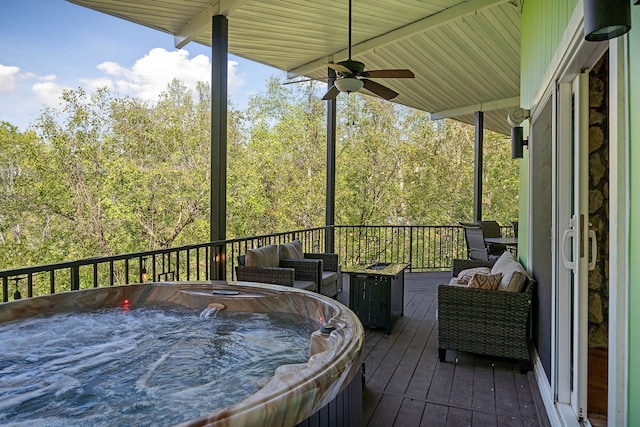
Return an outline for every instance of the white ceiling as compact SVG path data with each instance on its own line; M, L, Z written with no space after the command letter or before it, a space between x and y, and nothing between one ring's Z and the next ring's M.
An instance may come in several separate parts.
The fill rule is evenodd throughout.
M352 57L366 64L366 69L409 68L415 73L416 79L381 79L377 81L400 93L394 102L430 112L435 119L449 117L474 124L474 111L483 110L485 128L508 134L510 129L506 121L507 111L519 106L521 0L353 0ZM323 77L327 75L326 63L344 61L348 56L348 0L91 0L67 0L74 3L174 35L176 47L181 47L192 41L211 46L211 16L219 14L227 16L229 21L229 53L287 71L289 76Z

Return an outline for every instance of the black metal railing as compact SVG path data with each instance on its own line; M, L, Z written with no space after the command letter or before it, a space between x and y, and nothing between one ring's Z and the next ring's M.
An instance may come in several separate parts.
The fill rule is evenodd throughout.
M341 264L346 265L378 261L387 262L410 263L410 271L450 270L453 258L466 258L466 246L461 226L345 226L322 227L212 242L127 254L89 258L80 260L0 271L0 280L2 284L2 301L8 301L11 296L30 297L60 292L106 286L153 281L190 281L211 280L212 263L219 265L229 279L234 280L237 256L245 254L247 249L273 244L282 244L297 238L301 241L305 252L324 252L327 233L334 232L335 252L339 254ZM503 227L503 236L513 235L512 227ZM226 259L216 259L221 252L226 255Z
M361 226L335 226L336 232L336 250L343 265L367 263L375 262L410 263L409 271L421 271L450 269L454 258L466 257L466 245L462 228L457 226Z
M19 292L21 297L29 297L94 287L153 281L191 281L210 280L211 263L222 262L227 278L233 278L237 256L245 253L247 249L273 244L284 243L297 238L303 243L303 249L307 252L321 252L324 248L325 227L310 229L298 230L259 236L255 236L127 254L89 258L80 260L0 271L3 302L8 301L11 293L16 297L15 291ZM227 259L220 260L215 257L222 246Z

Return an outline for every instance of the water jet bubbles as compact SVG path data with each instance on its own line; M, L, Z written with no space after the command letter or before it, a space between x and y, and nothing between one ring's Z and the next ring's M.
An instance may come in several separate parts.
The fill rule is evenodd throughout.
M201 312L200 317L201 318L215 317L218 312L226 308L224 304L213 302L215 303L211 303Z

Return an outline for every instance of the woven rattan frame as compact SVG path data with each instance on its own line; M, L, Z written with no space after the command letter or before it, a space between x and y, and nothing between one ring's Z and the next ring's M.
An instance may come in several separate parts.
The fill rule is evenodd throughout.
M455 350L520 360L521 371L526 372L530 366L529 341L529 323L532 298L535 282L529 277L524 292L513 292L478 289L461 286L438 285L438 345L441 361L445 360L446 350ZM465 261L456 265L457 273L463 265L467 268L488 264Z

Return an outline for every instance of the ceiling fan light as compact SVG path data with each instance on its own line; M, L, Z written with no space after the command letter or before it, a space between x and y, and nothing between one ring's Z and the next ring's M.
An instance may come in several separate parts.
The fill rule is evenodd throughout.
M356 78L350 77L345 77L336 80L334 84L339 91L348 93L355 92L359 91L363 86L364 82Z

